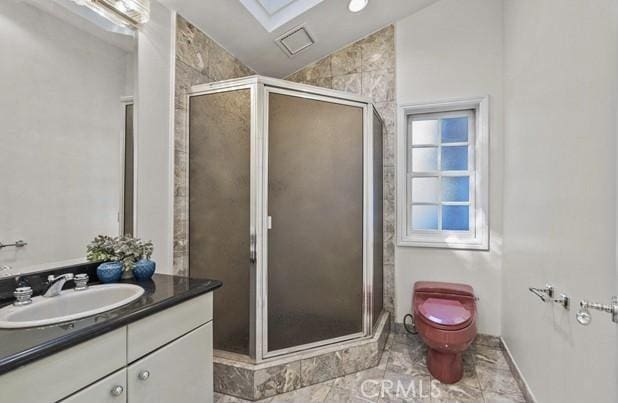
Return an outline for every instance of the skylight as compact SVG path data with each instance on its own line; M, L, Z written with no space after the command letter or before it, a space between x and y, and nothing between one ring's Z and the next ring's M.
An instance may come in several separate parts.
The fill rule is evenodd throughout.
M273 15L278 11L294 2L296 0L257 0L269 15Z
M240 0L241 4L253 15L268 32L272 32L279 27L292 20L323 1L324 0Z

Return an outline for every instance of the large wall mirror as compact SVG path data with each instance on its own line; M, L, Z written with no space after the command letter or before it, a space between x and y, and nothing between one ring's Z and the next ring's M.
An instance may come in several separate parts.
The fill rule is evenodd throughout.
M133 233L134 219L134 179L133 98L136 79L136 37L133 30L115 25L93 11L70 0L1 0L0 5L0 47L2 54L0 65L0 101L1 143L0 174L2 186L0 209L0 275L28 272L77 263L84 260L86 244L97 234Z

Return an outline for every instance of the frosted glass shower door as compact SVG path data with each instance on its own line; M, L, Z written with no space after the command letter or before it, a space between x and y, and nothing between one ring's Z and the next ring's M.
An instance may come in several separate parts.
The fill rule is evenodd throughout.
M314 97L292 91L271 89L266 92L268 129L268 167L267 204L272 226L268 231L267 247L267 331L266 353L272 355L301 349L357 336L363 332L363 285L364 281L363 240L363 120L364 112L363 105L321 97Z
M220 279L225 285L214 293L214 315L216 322L214 329L214 345L216 349L248 355L250 351L251 264L248 253L250 249L251 197L251 89L246 88L198 95L190 97L189 130L189 270L192 277Z

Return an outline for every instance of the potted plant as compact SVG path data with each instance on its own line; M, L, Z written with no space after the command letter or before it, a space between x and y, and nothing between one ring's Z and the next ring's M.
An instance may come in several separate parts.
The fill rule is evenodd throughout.
M137 240L137 246L139 250L140 258L135 264L133 268L133 275L137 280L141 281L150 279L153 275L155 271L156 267L156 263L149 258L152 256L153 250L153 245L151 241L145 241Z
M106 283L115 282L119 281L123 273L123 263L118 257L115 252L115 239L106 235L97 235L91 243L87 245L87 260L93 262L102 262L97 268L97 276L101 282Z
M106 235L98 235L87 247L87 260L94 262L102 262L97 269L97 276L103 283L116 282L122 278L126 279L131 278L131 272L137 280L145 280L151 278L154 273L156 267L155 262L150 260L153 250L153 244L149 241L146 242L128 235L119 236L114 238Z
M114 238L114 253L117 259L123 262L124 268L124 272L121 278L127 279L131 278L132 271L136 263L142 257L142 249L140 240L129 235L125 235Z

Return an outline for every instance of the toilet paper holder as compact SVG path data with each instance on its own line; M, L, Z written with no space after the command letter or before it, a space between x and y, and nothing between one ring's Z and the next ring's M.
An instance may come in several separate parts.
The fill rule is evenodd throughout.
M544 302L552 302L560 304L564 309L568 310L570 307L570 297L562 292L559 296L559 298L555 298L555 288L550 284L546 284L544 288L529 287L529 291L537 296Z

